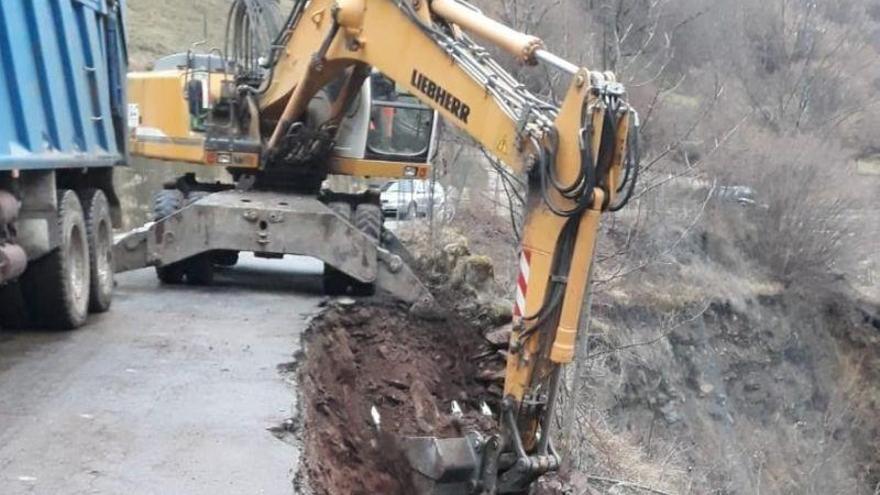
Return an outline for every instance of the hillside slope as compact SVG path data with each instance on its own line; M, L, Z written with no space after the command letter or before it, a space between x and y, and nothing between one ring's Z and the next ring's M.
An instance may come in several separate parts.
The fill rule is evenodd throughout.
M170 0L127 0L127 23L131 69L143 69L151 62L164 55L189 49L194 43L207 39L207 47L217 47L222 48L224 37L227 13L232 0L201 0L197 2Z

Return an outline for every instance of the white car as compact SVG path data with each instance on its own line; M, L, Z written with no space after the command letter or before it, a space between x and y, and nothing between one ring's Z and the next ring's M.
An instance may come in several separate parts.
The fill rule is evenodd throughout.
M432 207L435 211L441 209L445 201L445 193L443 188L439 183L434 184L432 198L430 181L422 180L406 179L386 183L381 190L381 204L383 212L386 216L393 216L405 219L411 219L421 216L426 216Z

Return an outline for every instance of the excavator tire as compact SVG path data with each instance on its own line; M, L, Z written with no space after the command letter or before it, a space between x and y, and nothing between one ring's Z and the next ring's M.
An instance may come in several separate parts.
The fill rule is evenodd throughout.
M358 204L354 214L354 225L361 231L373 239L378 241L381 237L383 218L383 214L380 206L368 203Z
M176 189L163 189L155 194L153 198L153 218L157 221L172 214L183 207L184 203L184 196L182 192Z
M239 252L232 250L217 250L212 253L212 260L213 264L223 267L231 267L237 264L239 260Z
M323 275L323 285L325 294L330 295L342 295L369 296L375 294L375 288L374 284L364 283L353 278L325 263ZM361 204L353 212L351 206L348 202L339 201L326 204L329 208L345 219L355 224L359 229L363 230L358 223L359 213L363 206L374 206ZM367 213L361 213L365 226L370 223L366 221ZM373 235L366 230L367 235ZM381 216L381 208L379 212Z
M153 200L153 217L156 222L174 213L183 207L185 198L182 192L176 189L163 189L155 194ZM157 278L164 284L174 285L182 283L185 275L185 262L178 262L166 266L156 267Z
M210 285L213 283L214 275L214 266L218 257L222 258L221 251L217 250L200 254L184 261L184 270L186 281L189 285L199 286ZM188 206L198 201L211 194L205 191L191 191L185 195L185 205ZM237 264L238 253L234 251L235 257L235 261Z
M194 285L210 285L213 280L213 274L208 275L206 266L204 261L194 260L191 267L190 265L187 271L192 271L194 275L190 276L187 272L187 281ZM239 260L239 252L234 250L215 250L205 254L210 258L210 263L217 266L228 267L235 266ZM192 191L186 195L185 200L186 205L190 205L211 194L205 191Z
M214 274L214 252L206 252L198 255L184 261L185 265L185 272L186 280L189 285L201 286L213 284Z
M337 214L346 220L350 222L352 219L352 210L351 205L347 202L343 201L329 202L327 206Z

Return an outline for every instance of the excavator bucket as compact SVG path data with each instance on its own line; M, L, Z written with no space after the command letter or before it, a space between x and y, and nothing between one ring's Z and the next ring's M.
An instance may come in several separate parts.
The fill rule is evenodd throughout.
M424 437L401 437L397 442L411 470L412 485L418 495L459 495L481 492L475 491L481 486L480 479L482 470L484 442L479 434L473 433L465 437L448 438Z

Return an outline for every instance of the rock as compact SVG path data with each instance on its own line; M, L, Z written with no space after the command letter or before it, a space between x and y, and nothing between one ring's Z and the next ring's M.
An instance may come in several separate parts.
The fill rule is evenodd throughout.
M505 376L505 369L485 369L487 370L482 370L478 373L476 378L478 381L489 382L494 382L503 381Z
M470 255L464 257L455 265L451 275L450 281L453 286L468 286L474 289L478 294L494 292L494 268L491 259L486 256Z
M680 422L682 419L681 414L677 410L671 402L665 404L659 408L660 413L662 414L666 422L671 425Z
M512 332L512 324L508 324L495 329L487 333L485 337L488 342L497 348L506 348L509 343L510 336Z
M714 385L704 382L699 385L700 396L704 397L712 393L715 389Z
M385 383L395 388L402 390L407 390L409 387L409 385L399 380L391 378L388 378L384 379Z
M410 314L414 317L430 321L444 321L448 318L447 311L432 298L428 298L427 297L419 300L410 307Z
M512 303L506 300L498 298L495 298L491 303L487 305L487 315L490 322L497 325L503 325L511 322L513 318L513 310Z
M410 387L410 396L414 410L416 422L420 429L427 434L432 434L439 422L440 414L434 401L433 397L425 384L419 380L415 380Z

